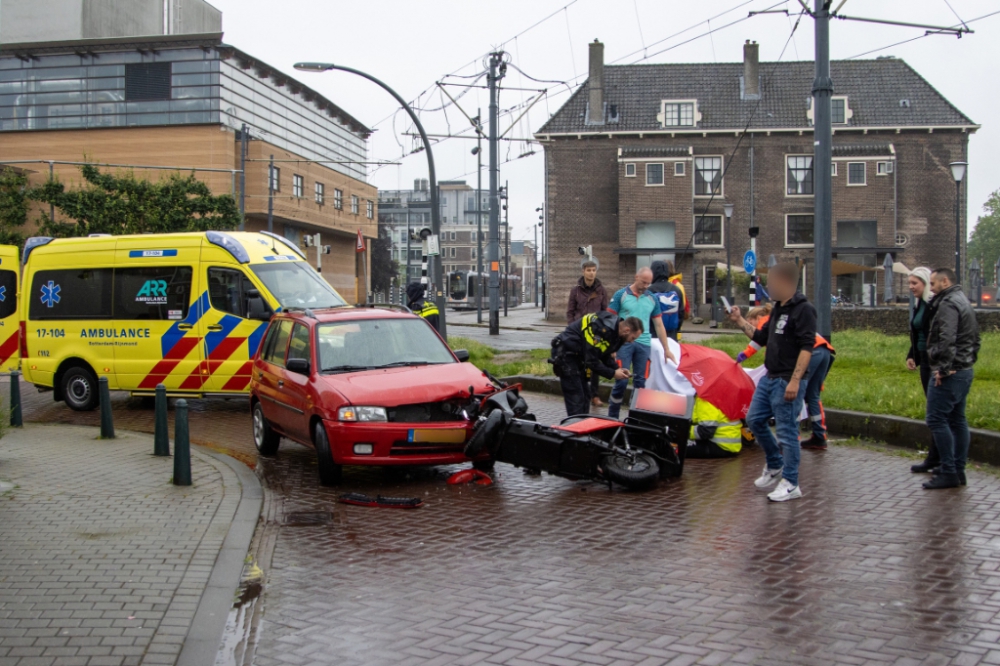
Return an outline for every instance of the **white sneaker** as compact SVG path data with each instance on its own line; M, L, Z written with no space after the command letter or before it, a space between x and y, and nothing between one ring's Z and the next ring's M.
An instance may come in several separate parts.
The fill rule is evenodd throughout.
M768 500L776 502L782 502L802 498L802 493L800 487L792 484L783 478L777 488L768 495Z
M777 482L782 472L782 468L774 469L770 469L765 465L763 473L755 482L755 487L762 489L770 486Z

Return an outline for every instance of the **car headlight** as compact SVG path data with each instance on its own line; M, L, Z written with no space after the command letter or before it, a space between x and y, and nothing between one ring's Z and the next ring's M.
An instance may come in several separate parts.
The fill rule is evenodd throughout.
M367 406L349 406L338 409L338 417L339 421L359 422L387 421L387 414L385 408L381 407Z

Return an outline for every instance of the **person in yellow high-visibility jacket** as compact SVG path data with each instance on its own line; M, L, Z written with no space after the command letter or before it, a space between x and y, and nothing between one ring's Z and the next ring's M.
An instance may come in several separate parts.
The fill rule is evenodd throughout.
M724 413L715 406L699 397L696 397L692 415L692 425L686 453L686 458L723 458L736 456L742 451L742 421L728 419Z

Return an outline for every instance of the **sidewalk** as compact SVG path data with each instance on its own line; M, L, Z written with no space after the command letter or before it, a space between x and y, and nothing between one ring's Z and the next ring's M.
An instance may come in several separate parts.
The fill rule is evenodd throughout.
M138 665L213 662L260 508L261 490L255 476L240 463L196 449L192 450L193 487L172 486L173 458L154 458L152 437L120 431L116 440L98 440L96 428L30 425L9 431L0 442L0 510L0 666Z

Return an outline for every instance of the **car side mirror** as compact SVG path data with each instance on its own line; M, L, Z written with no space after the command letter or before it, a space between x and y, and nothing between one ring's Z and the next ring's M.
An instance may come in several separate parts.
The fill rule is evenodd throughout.
M453 351L454 354L459 361L460 362L468 362L470 359L470 354L468 350L464 349L458 349Z
M247 307L248 319L263 321L269 321L273 313L257 289L251 289L247 291Z
M297 358L287 360L286 365L286 370L291 372L308 376L310 369L310 364L307 359Z

